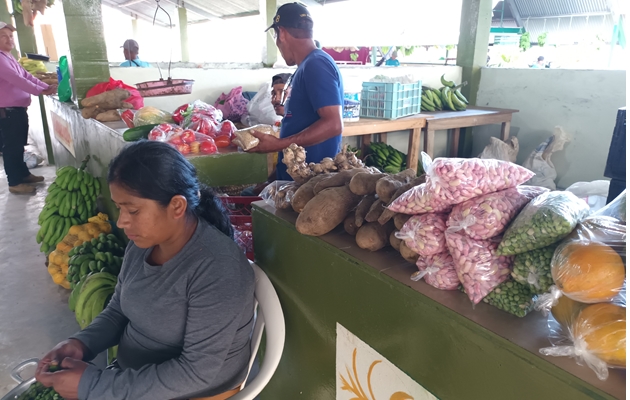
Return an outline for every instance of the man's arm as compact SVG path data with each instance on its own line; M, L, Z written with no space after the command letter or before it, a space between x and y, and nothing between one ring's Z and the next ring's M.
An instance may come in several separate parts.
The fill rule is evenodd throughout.
M10 84L32 95L39 95L49 88L50 86L32 76L29 78L29 73L22 68L15 70L12 66L7 58L0 56L0 79L4 80Z
M251 132L253 136L259 139L260 143L249 152L268 153L280 151L294 143L299 146L306 147L316 145L341 134L343 130L342 109L340 105L335 106L328 106L317 109L320 119L299 133L283 139L278 139L271 135L255 132Z

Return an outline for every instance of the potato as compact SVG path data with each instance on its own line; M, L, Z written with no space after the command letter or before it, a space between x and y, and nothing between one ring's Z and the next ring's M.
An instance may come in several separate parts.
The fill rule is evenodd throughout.
M361 197L354 194L350 191L347 185L339 187L335 187L323 190L307 203L303 210L299 215L296 222L296 229L302 234L312 236L321 236L331 231L337 226L342 223L351 210L359 203Z
M330 178L320 182L316 185L313 191L317 194L326 188L343 186L349 183L353 176L359 173L366 172L367 170L363 168L354 168L356 169L351 169L332 174Z
M369 222L360 227L356 235L356 242L359 247L371 251L378 251L389 244L389 235L394 229L393 224L381 225L377 222Z
M400 245L402 242L402 240L397 238L396 236L395 236L398 231L396 230L394 231L392 231L390 235L389 240L391 246L398 251L400 251Z
M356 235L359 228L360 227L356 226L355 221L354 214L350 213L346 218L344 221L344 230L349 234L353 236L355 236Z
M401 241L399 250L401 254L402 257L409 262L413 264L414 264L418 261L419 255L411 250L407 247L404 241Z
M295 192L291 200L291 205L294 211L298 213L302 212L304 208L309 201L315 197L313 190L316 184L321 181L331 178L332 174L324 174L312 178L305 183L300 186Z
M394 217L394 222L397 230L401 230L404 225L411 217L411 215L401 214L396 214Z
M350 181L350 190L354 193L358 195L368 195L376 193L376 184L378 180L384 177L388 176L388 174L382 173L373 174L368 172L362 172L354 175Z

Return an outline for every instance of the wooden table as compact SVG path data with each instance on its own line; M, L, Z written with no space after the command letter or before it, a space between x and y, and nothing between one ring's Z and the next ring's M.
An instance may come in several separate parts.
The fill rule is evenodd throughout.
M461 128L493 124L501 124L500 138L504 141L509 137L510 127L513 112L518 112L518 110L471 106L465 111L450 111L428 112L423 115L427 118L424 130L424 151L433 158L435 130L447 130L452 136L452 140L449 153L450 157L457 157L458 153L459 137Z
M365 154L368 146L371 141L371 134L380 134L380 142L386 142L387 133L391 132L409 130L409 140L407 156L407 167L417 171L417 166L419 158L420 147L421 131L427 124L427 119L434 117L426 114L417 114L407 117L405 117L394 120L382 120L378 119L362 118L357 122L345 122L342 136L346 137L355 136L362 136L362 154Z

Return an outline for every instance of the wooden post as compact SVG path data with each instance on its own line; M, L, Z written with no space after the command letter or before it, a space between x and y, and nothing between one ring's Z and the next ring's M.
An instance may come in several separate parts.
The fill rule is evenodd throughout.
M417 172L418 172L417 167L419 158L419 154L420 150L419 148L421 135L421 128L414 128L411 132L409 136L408 150L407 161L407 168L410 168Z
M178 7L179 21L180 36L181 46L181 61L186 62L190 61L189 48L189 44L187 26L188 28L187 12L186 8L182 7Z

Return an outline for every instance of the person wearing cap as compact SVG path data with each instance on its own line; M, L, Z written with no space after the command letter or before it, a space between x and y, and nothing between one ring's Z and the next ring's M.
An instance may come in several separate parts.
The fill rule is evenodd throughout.
M120 64L120 67L134 67L147 68L151 67L149 63L140 60L138 56L139 50L139 44L134 40L130 39L126 40L121 48L123 48L125 59L126 61Z
M397 51L393 51L395 52L392 52L390 59L387 60L385 64L387 65L385 66L396 66L394 67L400 66L400 63L398 59L397 58Z
M278 180L292 180L282 160L282 150L293 143L305 148L307 157L306 162L319 162L326 157L333 157L340 151L343 126L342 116L343 98L343 86L341 73L332 58L326 53L316 47L313 37L313 21L307 7L297 3L288 3L278 9L272 24L267 30L272 32L282 56L289 66L298 65L297 69L286 84L287 94L281 103L286 110L281 125L280 138L256 132L251 133L260 140L259 145L249 151L264 153L279 152L276 176Z
M2 145L2 152L5 171L8 179L9 191L15 194L27 194L35 191L33 184L44 181L44 177L32 175L24 161L24 148L28 140L29 123L27 109L31 103L31 95L51 95L57 92L57 85L49 85L41 81L25 70L17 61L10 52L15 46L13 34L16 29L12 26L4 22L0 22L0 133Z
M287 73L283 73L273 76L272 80L272 84L271 101L275 111L276 115L284 117L285 113L285 108L283 104L281 104L283 97L286 97L288 88L286 88L286 84L290 78L291 74Z

